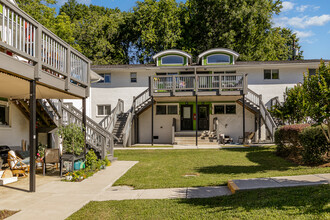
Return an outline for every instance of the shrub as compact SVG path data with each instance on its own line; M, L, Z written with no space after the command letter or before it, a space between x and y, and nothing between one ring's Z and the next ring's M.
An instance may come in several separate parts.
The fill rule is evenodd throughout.
M308 164L315 164L319 163L323 161L322 157L327 153L328 153L330 149L330 145L328 144L327 140L322 131L321 125L316 127L312 127L304 129L299 135L299 138L301 143L303 147L302 156L304 162Z
M107 157L105 157L104 161L106 166L110 166L111 164L111 163Z
M58 133L62 139L63 149L64 153L68 153L72 154L79 155L82 153L85 146L85 140L82 128L75 124L68 124L70 125L60 127L58 131Z
M308 124L296 124L294 125L289 125L281 126L275 133L275 144L277 145L276 154L282 156L290 156L288 155L293 154L297 155L298 154L300 149L299 148L301 145L299 139L299 133L301 133L304 129L305 128L311 126Z
M96 155L94 151L93 150L89 150L87 154L86 155L86 160L85 165L86 163L86 168L93 170L97 169L97 167L98 163L97 165L98 160Z

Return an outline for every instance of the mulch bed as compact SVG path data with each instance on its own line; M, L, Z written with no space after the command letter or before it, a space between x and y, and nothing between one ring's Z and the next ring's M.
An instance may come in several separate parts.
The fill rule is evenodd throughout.
M0 220L2 220L13 215L19 211L2 210L0 210Z

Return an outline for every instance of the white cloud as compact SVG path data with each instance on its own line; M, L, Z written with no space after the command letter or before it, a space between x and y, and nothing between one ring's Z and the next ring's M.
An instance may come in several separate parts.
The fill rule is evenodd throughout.
M297 7L296 8L297 11L303 13L301 12L305 12L308 8L310 10L317 11L320 7L321 6L306 5L301 5Z
M296 32L297 37L302 39L303 38L307 38L312 36L315 34L311 31L294 31L295 34Z
M325 15L311 17L307 16L299 17L290 17L292 18L286 17L280 17L274 18L273 22L276 27L286 27L291 26L291 27L303 29L312 26L322 26L329 22L330 20L330 15L328 14L323 14Z
M286 1L285 0L282 4L283 7L281 11L283 12L292 10L293 9L295 4L291 2Z
M302 6L299 6L295 9L299 12L303 12L310 6L308 5L300 5Z

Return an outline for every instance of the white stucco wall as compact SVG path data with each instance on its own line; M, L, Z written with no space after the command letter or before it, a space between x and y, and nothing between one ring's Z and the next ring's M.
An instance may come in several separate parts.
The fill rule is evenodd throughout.
M10 126L8 127L4 127L0 126L0 145L17 146L21 146L22 139L23 140L25 140L28 146L29 138L29 121L20 111L14 104L10 103L9 108L9 114Z
M158 139L154 139L154 143L159 144L171 144L172 142L172 128L173 118L177 119L176 120L176 126L179 131L180 129L180 115L156 115L156 107L154 107L154 136L158 136ZM151 107L150 107L139 116L139 142L145 144L150 144L151 142Z

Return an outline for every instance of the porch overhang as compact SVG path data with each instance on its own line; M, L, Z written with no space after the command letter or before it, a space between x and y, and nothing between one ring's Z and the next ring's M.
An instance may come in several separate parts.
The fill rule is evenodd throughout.
M30 99L30 80L19 77L12 74L7 73L0 71L0 97L11 99ZM62 91L48 85L46 85L41 82L36 81L36 99L80 99L84 97L79 97L68 92Z
M236 95L238 96L198 96L198 102L223 102L236 101L242 98L244 96L240 95ZM178 97L180 96L176 96L174 97L154 97L154 101L157 103L158 102L162 102L164 103L169 102L167 103L176 102L195 102L195 96L184 96Z

